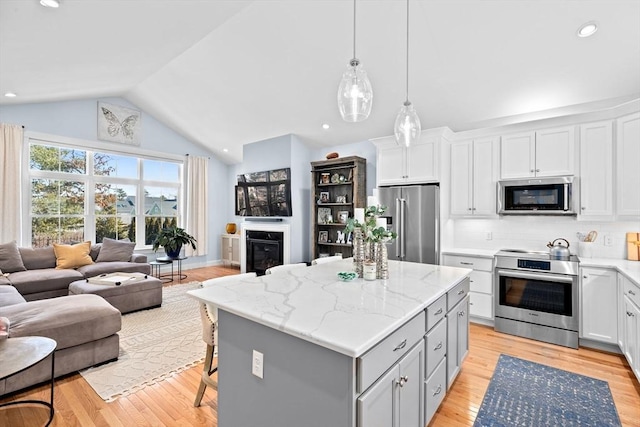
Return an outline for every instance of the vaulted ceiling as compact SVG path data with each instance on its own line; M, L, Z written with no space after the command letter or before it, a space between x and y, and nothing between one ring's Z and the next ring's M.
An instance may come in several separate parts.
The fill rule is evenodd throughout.
M395 114L405 99L406 2L402 0L357 0L357 54L369 76L374 90L373 110L367 122L346 124L339 116L336 98L338 82L353 55L353 2L349 0L259 0L253 1L179 0L61 0L60 9L44 9L37 0L0 0L0 95L12 90L18 97L0 99L1 104L32 103L120 95L192 141L205 146L229 164L242 160L242 145L292 132L312 146L333 146L392 134ZM523 120L532 112L545 111L542 116L581 109L587 105L612 106L640 96L640 0L410 0L409 97L419 113L423 129L444 126L456 131ZM580 24L594 20L600 27L595 35L586 39L575 36Z

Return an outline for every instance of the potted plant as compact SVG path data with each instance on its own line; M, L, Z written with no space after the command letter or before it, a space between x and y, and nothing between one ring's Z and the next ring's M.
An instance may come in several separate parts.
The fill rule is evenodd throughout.
M167 256L173 259L178 258L180 254L183 245L191 245L192 249L196 250L196 239L185 231L184 229L177 227L171 227L167 228L163 228L156 237L153 243L153 250L157 251L160 246L164 248Z

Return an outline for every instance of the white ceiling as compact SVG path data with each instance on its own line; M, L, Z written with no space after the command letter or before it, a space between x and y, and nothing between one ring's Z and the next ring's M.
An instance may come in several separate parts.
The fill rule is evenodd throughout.
M30 103L120 95L189 139L209 148L228 164L242 160L242 145L292 132L312 146L333 146L392 134L395 115L405 98L406 1L402 0L357 0L357 55L370 77L375 92L371 117L364 123L344 123L338 114L336 96L339 80L353 54L353 4L351 0L266 0L248 1L190 0L62 0L60 9L43 9L37 0L0 0L0 93L17 92L18 98L0 98L2 104ZM445 126L455 131L524 119L529 112L563 109L595 102L604 107L640 97L640 0L410 0L410 98L418 112L424 129ZM575 34L580 24L595 20L600 28L592 38L578 38ZM323 122L332 125L328 131L321 128Z

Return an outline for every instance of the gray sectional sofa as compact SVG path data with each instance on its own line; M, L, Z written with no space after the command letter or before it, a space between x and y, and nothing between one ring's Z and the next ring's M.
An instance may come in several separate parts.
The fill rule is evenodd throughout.
M119 251L125 245L111 241L104 244L110 251L99 256L104 245L92 245L90 255L93 263L76 268L56 269L56 255L53 248L18 248L9 244L0 245L0 301L0 316L10 320L9 338L24 336L45 336L57 341L55 356L55 377L63 375L118 358L119 352L119 337L117 333L121 328L121 312L101 297L93 294L79 295L69 295L68 287L71 282L111 272L138 272L149 274L150 268L145 255L136 254L122 255L128 251ZM50 374L50 363L46 361L28 370L0 382L0 397L4 395L47 380ZM127 261L122 261L123 257L129 257Z

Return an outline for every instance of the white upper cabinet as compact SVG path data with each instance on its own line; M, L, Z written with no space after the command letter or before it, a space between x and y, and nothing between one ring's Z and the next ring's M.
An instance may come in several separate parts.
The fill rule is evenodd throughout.
M573 127L565 127L503 136L501 144L501 179L506 179L574 175L575 144Z
M580 208L579 215L585 219L611 219L613 212L613 193L614 189L613 178L613 152L612 121L605 121L581 125L580 130Z
M618 119L616 125L616 144L617 156L616 167L617 171L616 206L616 212L619 217L623 217L635 220L640 216L640 174L638 170L640 166L640 113L635 113Z
M451 144L451 215L464 215L487 216L496 215L496 191L498 156L498 137L493 137L469 141L455 142Z
M420 140L408 147L399 146L396 142L394 137L386 137L371 141L377 146L377 186L417 183L430 183L439 182L440 159L439 154L439 147L441 138L435 135L423 133Z

